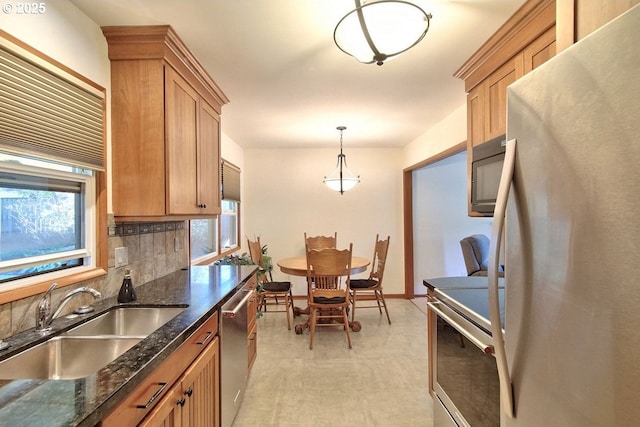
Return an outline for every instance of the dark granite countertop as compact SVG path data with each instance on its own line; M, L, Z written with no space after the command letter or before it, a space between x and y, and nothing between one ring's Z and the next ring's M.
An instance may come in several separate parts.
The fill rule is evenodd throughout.
M97 373L88 377L72 380L0 380L0 426L93 426L113 410L150 373L173 352L228 299L242 286L255 270L256 266L199 266L186 270L178 271L143 285L136 287L137 302L121 305L159 306L188 306L185 310ZM94 303L95 312L75 319L62 318L54 320L52 332L44 336L32 329L4 340L12 345L9 349L0 351L1 360L48 339L106 311L118 304L115 297Z

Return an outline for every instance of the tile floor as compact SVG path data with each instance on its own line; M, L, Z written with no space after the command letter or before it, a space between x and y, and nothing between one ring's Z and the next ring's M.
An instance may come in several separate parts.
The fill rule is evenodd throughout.
M309 332L305 331L303 335L296 335L294 330L287 331L285 313L268 314L258 319L258 357L254 365L242 405L232 427L299 426L303 427L414 426L433 426L432 402L428 392L426 314L410 300L390 299L388 305L392 324L388 325L384 316L374 309L367 309L357 312L357 318L362 324L361 332L351 333L353 348L349 351L344 332L338 328L321 328L316 332L313 351L309 349ZM303 323L308 316L298 316L293 323Z

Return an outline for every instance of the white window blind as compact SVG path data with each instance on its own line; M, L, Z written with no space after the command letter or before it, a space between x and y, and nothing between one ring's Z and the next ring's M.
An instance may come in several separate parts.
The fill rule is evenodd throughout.
M69 72L59 68L45 59L13 43L0 33L0 148L9 152L55 161L96 170L104 170L104 90L91 85Z
M222 162L221 174L222 190L222 200L241 201L240 196L240 169L224 160Z

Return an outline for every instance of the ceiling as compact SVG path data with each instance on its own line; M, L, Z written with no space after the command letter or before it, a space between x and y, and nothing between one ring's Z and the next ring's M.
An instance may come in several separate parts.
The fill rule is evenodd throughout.
M336 146L340 138L336 126L345 125L344 140L345 150L349 147L402 147L414 140L464 102L464 83L452 75L517 9L524 0L411 0L433 16L428 34L417 46L381 66L363 64L338 50L333 41L333 31L337 22L355 6L350 0L70 0L99 25L137 25L170 24L222 89L231 101L223 107L222 128L224 133L244 148L294 147L298 148Z

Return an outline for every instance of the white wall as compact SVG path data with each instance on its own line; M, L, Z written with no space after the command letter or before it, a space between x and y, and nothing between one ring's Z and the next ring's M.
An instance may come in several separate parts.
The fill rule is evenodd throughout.
M244 178L243 209L245 213L245 235L251 237L260 236L262 244L267 244L274 261L287 257L304 255L304 233L311 235L326 235L338 232L338 247L344 247L353 242L354 255L371 259L376 234L392 236L385 274L385 294L404 294L402 236L402 196L401 149L345 149L350 170L360 175L361 183L343 195L329 190L322 182L324 176L330 174L335 167L338 149L313 149L245 149L244 154L245 166L242 173ZM277 270L274 274L274 280L292 280L295 294L305 294L306 290L303 279L286 275ZM368 271L358 276L367 276Z
M413 218L414 230L413 234L414 244L414 290L417 295L426 294L422 279L447 276L466 276L467 274L459 243L462 238L472 234L484 234L490 237L492 218L467 217L467 181L466 177L467 163L466 151L437 162L413 172Z
M410 167L422 161L430 158L446 150L467 139L466 130L466 102L463 103L442 120L404 148L404 153L403 168Z

